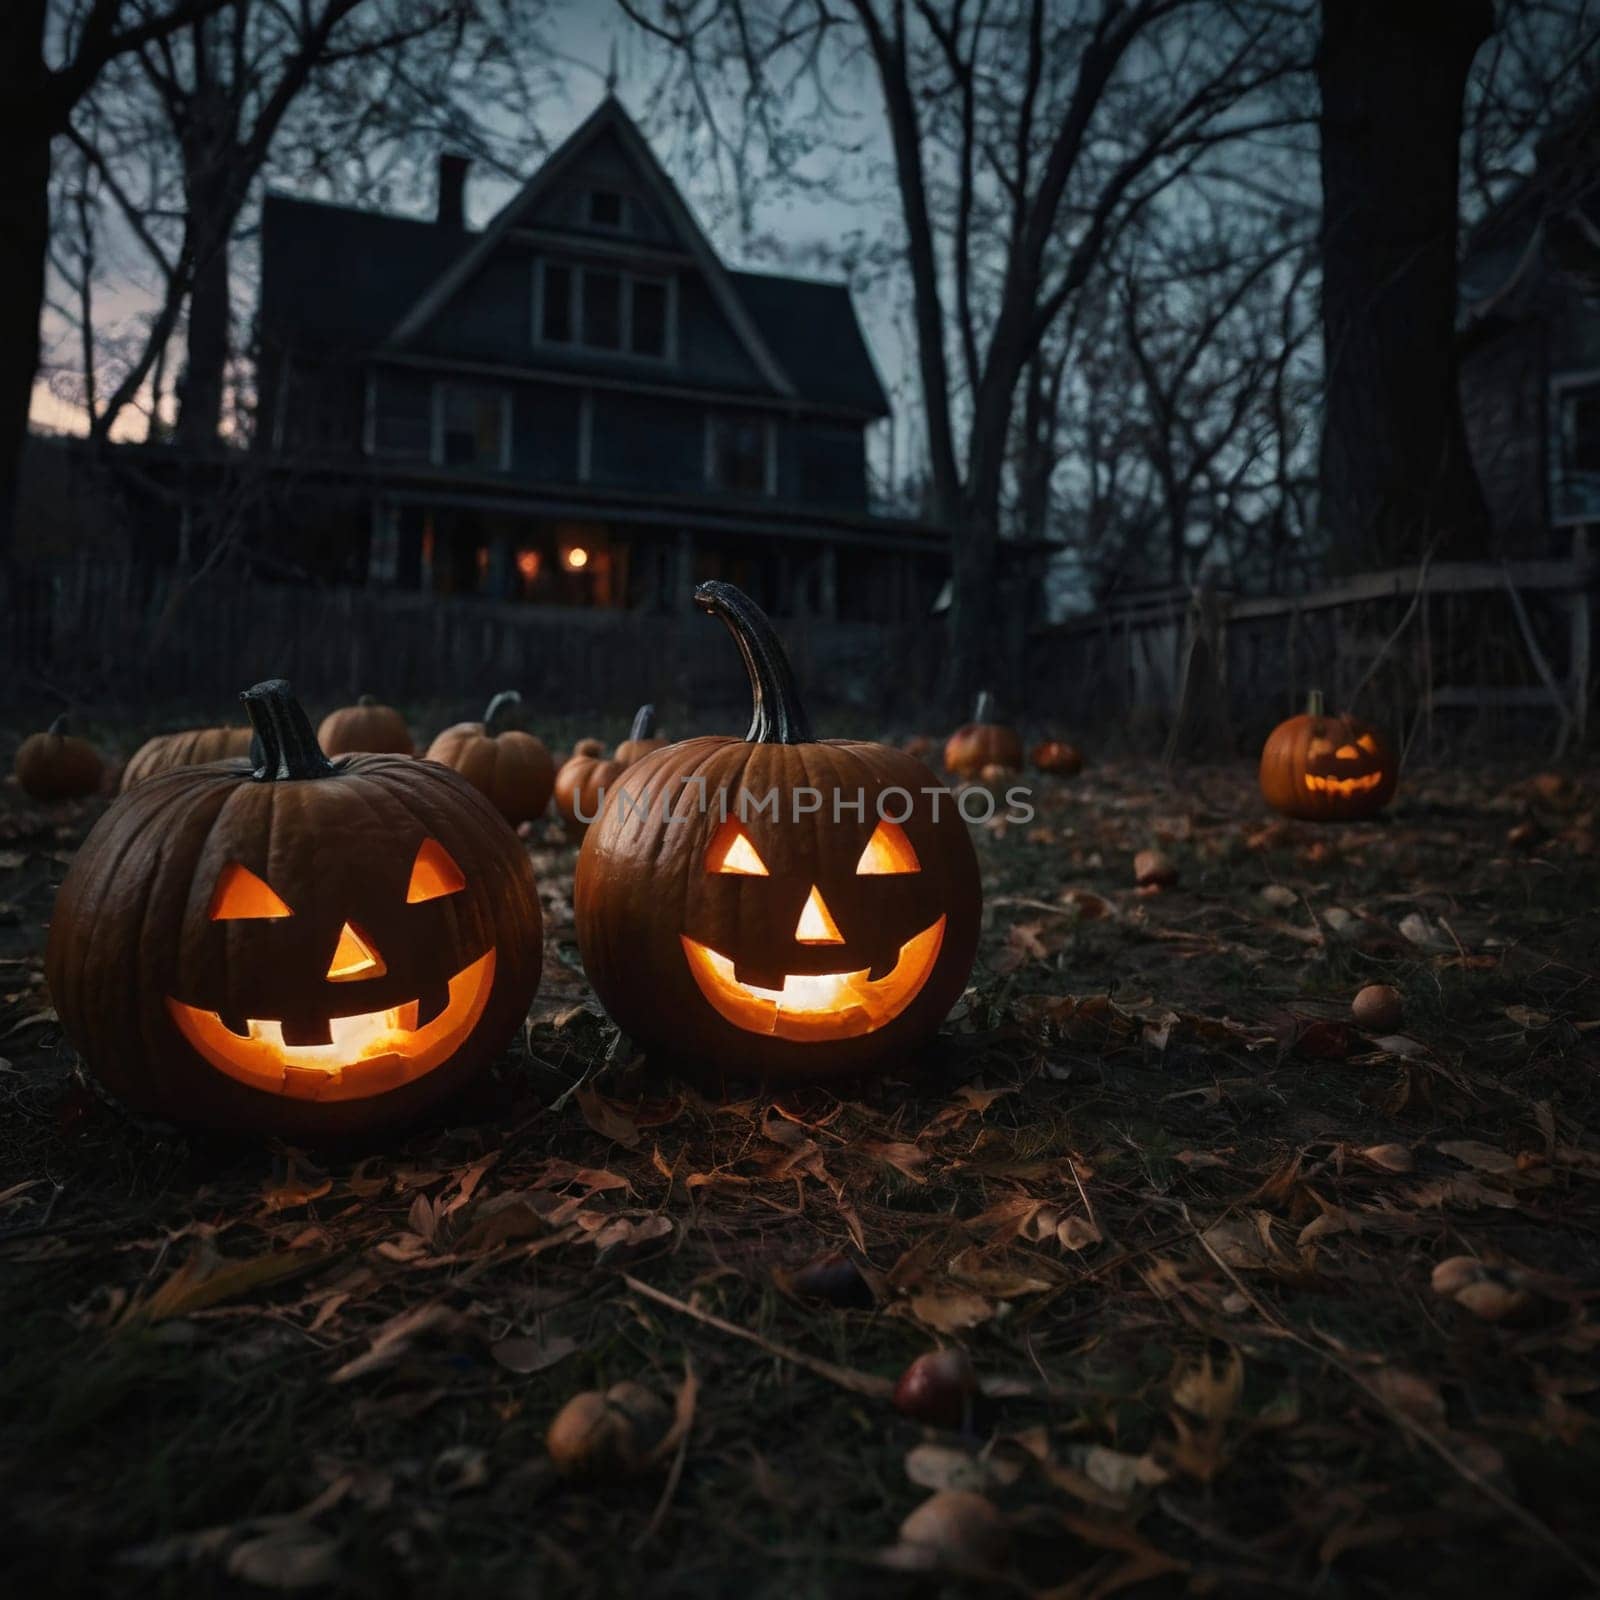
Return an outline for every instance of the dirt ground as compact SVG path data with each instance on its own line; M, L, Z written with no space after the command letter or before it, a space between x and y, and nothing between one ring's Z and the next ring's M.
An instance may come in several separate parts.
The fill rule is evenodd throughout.
M973 985L933 1046L895 1075L855 1089L709 1099L639 1062L587 990L571 928L572 849L552 835L530 843L547 917L545 976L525 1039L442 1127L363 1152L215 1145L132 1120L87 1087L50 1011L39 959L54 886L103 803L38 808L0 790L0 1427L7 1586L15 1594L206 1595L290 1590L340 1595L818 1597L913 1594L1388 1596L1599 1593L1600 1220L1600 773L1414 772L1380 821L1334 829L1270 821L1245 766L1210 769L1094 765L1077 781L1037 780L1034 822L976 829L988 904ZM551 1467L544 1434L568 1397L627 1379L675 1409L641 1444L642 1470L573 1484ZM889 1390L908 1361L937 1344L969 1351L982 1387L956 1427L925 1426L894 1409ZM954 1487L987 1495L996 1524L937 1575L896 1530L931 1492ZM1378 980L1402 991L1403 1020L1384 1030L1353 1025L1350 997ZM1156 844L1178 865L1175 888L1137 893L1130 860ZM835 1251L848 1265L793 1277Z

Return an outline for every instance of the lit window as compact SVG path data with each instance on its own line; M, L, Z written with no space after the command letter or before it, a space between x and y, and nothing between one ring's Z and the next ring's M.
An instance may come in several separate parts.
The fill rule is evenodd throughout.
M525 581L531 583L538 577L541 563L539 551L532 549L524 549L518 552L516 563L518 571Z

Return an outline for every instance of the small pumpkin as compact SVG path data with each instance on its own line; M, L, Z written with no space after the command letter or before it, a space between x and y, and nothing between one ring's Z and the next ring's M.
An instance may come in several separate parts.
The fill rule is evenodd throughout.
M665 747L669 740L657 734L654 704L647 703L639 707L633 720L628 738L618 745L614 758L625 767L658 749Z
M326 759L287 683L272 679L243 695L259 738L260 764L225 761L158 774L116 801L90 832L58 892L46 953L46 979L64 1031L108 1090L136 1110L193 1126L300 1138L368 1132L404 1121L437 1104L485 1068L521 1025L541 974L540 911L531 865L514 835L491 805L455 772L389 753Z
M987 767L998 767L1011 771L1020 771L1023 764L1023 747L1020 735L1015 728L996 722L993 697L986 689L977 698L973 721L957 730L948 740L945 749L945 766L948 771L963 777L977 777Z
M1078 749L1065 741L1054 739L1046 739L1036 744L1031 753L1031 759L1035 769L1045 774L1063 777L1074 777L1082 771L1083 757Z
M577 740L571 753L572 756L604 757L606 753L606 747L603 741L595 737L587 737Z
M204 764L223 759L248 756L251 752L252 730L247 727L209 727L156 736L143 743L123 768L119 792L125 793L150 776L176 768Z
M93 745L66 732L65 715L55 718L44 732L32 734L21 742L14 759L14 774L22 791L34 800L47 801L84 797L96 793L101 786L104 770L102 758Z
M1281 722L1266 739L1259 766L1259 787L1268 804L1286 816L1315 821L1353 820L1377 814L1394 794L1398 775L1393 753L1375 726L1348 715L1329 716L1320 691L1311 691L1306 712Z
M404 717L395 708L381 703L372 695L363 693L355 704L334 710L323 718L317 729L318 742L328 756L359 753L388 753L415 755L415 745Z
M482 721L458 723L440 733L426 751L426 759L452 768L492 801L503 817L513 825L542 816L549 802L555 778L554 762L544 744L535 736L511 725L521 703L521 695L513 689L496 695L489 703Z
M976 951L982 892L974 849L956 803L916 758L882 744L814 738L786 655L767 617L731 584L711 581L695 589L696 606L728 625L750 676L755 714L745 738L703 737L671 744L627 768L584 841L575 872L575 924L585 968L598 996L622 1029L656 1056L724 1072L803 1082L859 1072L901 1057L930 1037L964 988Z

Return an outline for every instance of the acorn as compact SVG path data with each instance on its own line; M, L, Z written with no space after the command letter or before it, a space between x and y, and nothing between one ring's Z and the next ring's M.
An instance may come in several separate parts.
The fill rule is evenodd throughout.
M933 1494L906 1517L900 1528L900 1543L933 1564L992 1571L1005 1566L1010 1546L1009 1530L1000 1512L987 1497L973 1490L944 1490Z
M873 1289L854 1261L840 1252L825 1255L791 1271L774 1268L773 1277L779 1288L799 1298L819 1301L841 1307L869 1309L876 1303Z
M1355 996L1351 1007L1353 1018L1357 1025L1369 1031L1388 1032L1399 1026L1403 1017L1403 1001L1399 991L1387 984L1371 984L1362 988Z
M662 1400L642 1384L625 1379L604 1391L584 1391L572 1397L554 1417L546 1434L546 1448L554 1465L564 1477L581 1480L633 1475L652 1465L653 1453L670 1426L670 1411Z
M1152 849L1139 851L1134 857L1133 868L1136 885L1141 888L1162 889L1173 887L1178 881L1179 875L1177 866L1163 851Z
M891 1403L904 1415L929 1425L951 1429L960 1428L968 1418L979 1387L975 1368L965 1351L952 1346L924 1352L905 1369L895 1387Z

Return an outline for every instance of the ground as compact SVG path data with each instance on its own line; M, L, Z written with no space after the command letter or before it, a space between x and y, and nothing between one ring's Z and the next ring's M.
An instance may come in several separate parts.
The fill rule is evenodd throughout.
M933 1047L869 1086L717 1099L661 1076L619 1040L587 990L571 928L572 849L549 835L530 842L547 918L545 976L525 1038L442 1127L360 1151L220 1146L133 1121L86 1086L49 1010L39 956L54 883L104 803L31 808L11 785L0 798L0 1331L7 1565L18 1593L198 1595L282 1588L337 1594L806 1597L985 1592L1043 1595L1572 1595L1600 1590L1595 1359L1600 1340L1600 1000L1595 773L1516 770L1409 773L1392 811L1373 823L1327 828L1270 821L1244 768L1092 765L1077 781L1036 780L1034 822L976 829L988 904L974 984ZM676 1416L637 1475L572 1484L551 1467L545 1431L571 1395L625 1380L644 1382ZM1004 1540L972 1549L966 1573L907 1572L898 1526L932 1490L980 1488L1004 1518ZM908 1361L940 1343L970 1351L983 1391L958 1427L927 1427L895 1410L889 1390ZM1356 1027L1350 998L1371 981L1402 992L1399 1024ZM1137 892L1131 858L1157 845L1177 864L1176 887ZM792 1276L835 1251L855 1267Z

